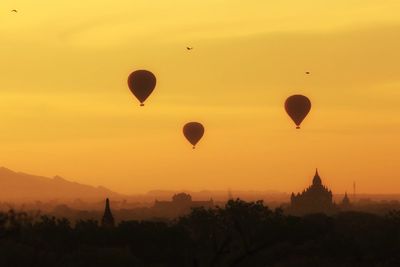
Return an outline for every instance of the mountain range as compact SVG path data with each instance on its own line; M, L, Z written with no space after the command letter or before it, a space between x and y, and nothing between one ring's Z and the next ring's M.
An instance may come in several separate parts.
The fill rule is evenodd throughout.
M52 178L32 175L13 171L4 167L0 167L0 201L34 201L38 200L45 201L50 201L54 200L61 201L68 201L78 199L89 201L96 201L107 197L115 199L122 199L124 196L101 186L96 187L69 181L59 176L56 176Z

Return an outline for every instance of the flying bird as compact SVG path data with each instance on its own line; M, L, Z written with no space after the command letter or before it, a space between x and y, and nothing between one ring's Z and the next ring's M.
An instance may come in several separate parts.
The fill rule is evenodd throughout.
M18 12L16 9L14 9L12 10L10 11L16 13Z
M308 75L311 73L308 71L306 72L304 73Z
M186 49L190 51L191 50L193 50L193 47L186 47Z

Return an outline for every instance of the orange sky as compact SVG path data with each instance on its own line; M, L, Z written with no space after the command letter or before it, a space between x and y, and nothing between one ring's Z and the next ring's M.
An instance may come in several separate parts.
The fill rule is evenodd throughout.
M400 115L400 2L396 0L275 1L257 0L205 0L201 1L173 0L54 1L46 0L1 0L0 5L0 120L0 164L15 170L47 176L59 175L83 183L105 186L123 193L142 192L153 189L210 189L299 191L310 183L315 167L319 168L323 181L335 192L351 191L354 179L360 192L400 193ZM135 69L149 69L157 75L158 85L143 109L139 107L126 85L127 76ZM301 130L296 130L283 108L285 97L296 93L306 94L311 100L313 107ZM207 131L195 152L184 139L181 130L184 123L193 120L202 121ZM194 46L194 51L186 52L186 45ZM10 13L10 9L19 9L18 14Z

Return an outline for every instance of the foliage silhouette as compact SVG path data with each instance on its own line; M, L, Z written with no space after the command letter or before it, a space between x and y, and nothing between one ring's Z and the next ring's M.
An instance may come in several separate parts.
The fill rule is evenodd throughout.
M285 215L281 209L271 210L261 202L246 202L238 199L227 202L225 206L213 209L197 208L186 216L168 222L152 221L123 221L113 228L102 228L96 220L82 220L73 225L66 219L46 216L36 217L12 211L0 214L0 266L191 266L195 267L208 266L366 266L400 266L400 211L392 211L384 216L358 212L345 212L330 216L323 214L311 214L301 217Z

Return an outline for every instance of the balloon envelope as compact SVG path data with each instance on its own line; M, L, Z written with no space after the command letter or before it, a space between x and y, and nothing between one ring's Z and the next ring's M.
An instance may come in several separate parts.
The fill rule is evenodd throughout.
M142 107L144 105L143 103L150 95L153 91L156 85L156 79L155 75L151 72L146 70L138 70L131 73L128 78L128 85L131 91L136 98L140 101Z
M204 128L202 124L197 122L190 122L186 124L185 124L183 128L183 133L186 138L193 146L194 149L195 147L195 146L200 140L204 134Z
M309 112L311 108L311 102L306 96L300 95L291 95L285 102L285 107L286 111L291 118L295 123L297 127L295 128L299 129L302 122L305 118Z

